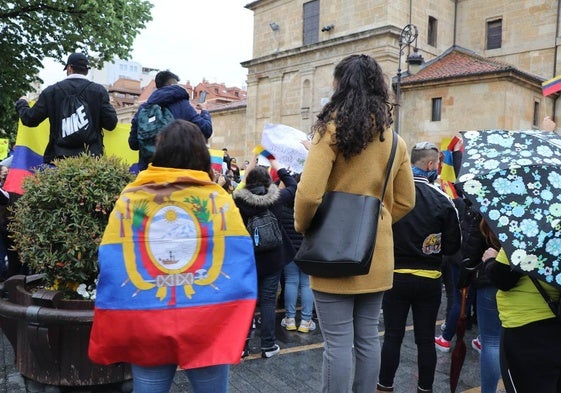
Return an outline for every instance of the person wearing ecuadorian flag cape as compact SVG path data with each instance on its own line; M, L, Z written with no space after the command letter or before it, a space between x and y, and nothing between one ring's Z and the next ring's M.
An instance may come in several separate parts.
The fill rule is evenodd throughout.
M152 164L123 190L112 212L99 249L100 273L89 350L91 360L103 365L121 362L131 363L135 393L169 392L177 367L184 369L195 392L227 392L229 365L239 362L255 306L257 293L256 271L252 242L231 196L213 181L210 157L203 135L195 124L182 120L175 120L163 129L159 135Z

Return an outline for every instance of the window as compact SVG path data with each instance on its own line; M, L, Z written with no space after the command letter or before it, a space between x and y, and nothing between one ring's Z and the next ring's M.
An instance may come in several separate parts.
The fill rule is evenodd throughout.
M442 97L437 97L439 98L432 98L432 108L431 121L440 121L441 119L442 101Z
M199 101L200 103L204 103L206 99L207 93L206 91L201 91L199 94Z
M433 17L429 16L428 25L427 43L432 46L435 47L437 46L437 19Z
M537 101L534 101L533 115L533 119L532 124L534 127L539 127L540 117L539 115L540 111L540 102L536 100Z
M502 40L502 19L498 19L491 21L487 22L487 49L494 49L501 48Z
M303 45L307 45L312 44L318 42L319 38L319 0L315 0L303 4Z

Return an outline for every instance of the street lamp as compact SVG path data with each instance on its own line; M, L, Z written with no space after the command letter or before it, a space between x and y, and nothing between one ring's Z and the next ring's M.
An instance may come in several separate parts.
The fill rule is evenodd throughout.
M396 91L395 121L394 131L399 134L399 110L400 106L401 84L401 60L405 47L409 47L412 43L415 43L414 54L409 55L406 61L407 63L411 62L416 64L423 61L422 56L417 53L417 45L418 30L416 26L412 24L408 24L402 29L399 40L399 52L397 76Z

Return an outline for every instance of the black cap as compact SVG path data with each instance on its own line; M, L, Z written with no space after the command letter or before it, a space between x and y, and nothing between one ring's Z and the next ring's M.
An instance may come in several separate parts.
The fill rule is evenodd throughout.
M77 66L89 69L89 62L87 57L82 53L72 53L68 58L67 62L63 70L65 70L70 66Z

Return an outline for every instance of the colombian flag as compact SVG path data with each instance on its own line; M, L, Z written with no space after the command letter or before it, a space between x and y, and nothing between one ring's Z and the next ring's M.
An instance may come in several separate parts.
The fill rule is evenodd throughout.
M547 80L542 83L542 92L543 96L547 96L555 93L560 91L561 89L561 75L548 80Z
M100 274L88 355L93 361L105 365L120 362L125 362L145 366L176 364L185 369L221 364L234 364L239 362L256 303L257 289L253 245L233 200L227 192L210 180L208 174L199 171L150 167L140 173L136 179L123 190L111 215L99 249Z

